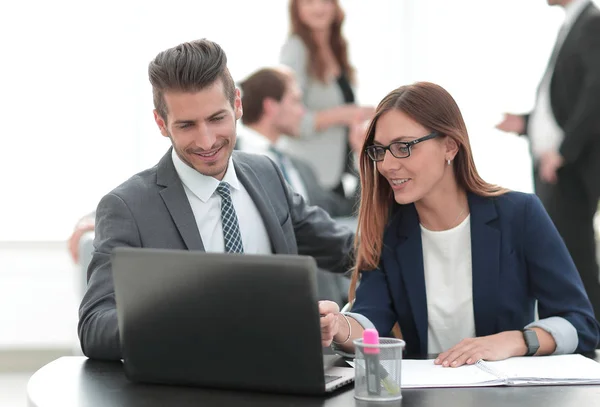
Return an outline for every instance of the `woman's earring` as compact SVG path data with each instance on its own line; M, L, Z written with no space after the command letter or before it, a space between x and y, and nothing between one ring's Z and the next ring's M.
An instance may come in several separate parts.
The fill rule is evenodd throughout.
M447 165L450 166L451 165L451 161L449 158L447 161Z

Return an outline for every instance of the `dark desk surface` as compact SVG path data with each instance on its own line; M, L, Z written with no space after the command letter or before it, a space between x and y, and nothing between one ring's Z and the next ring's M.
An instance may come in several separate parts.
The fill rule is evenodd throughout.
M353 396L353 386L348 386L329 396L321 397L306 397L193 388L133 384L126 379L121 363L91 361L83 357L64 357L53 361L36 372L29 381L27 389L30 406L92 407L109 406L113 407L192 406L278 406L316 406L337 407L364 406L369 404L356 401ZM413 389L403 390L403 400L399 403L377 404L381 406L400 405L404 407L431 406L459 407L534 406L548 407L589 406L600 405L600 386L541 386L537 387L502 387L435 389ZM600 360L598 352L595 359Z

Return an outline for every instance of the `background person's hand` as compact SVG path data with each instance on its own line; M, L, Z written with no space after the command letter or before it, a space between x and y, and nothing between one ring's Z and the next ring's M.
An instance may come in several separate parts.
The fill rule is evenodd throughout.
M79 243L82 237L86 232L93 231L95 227L93 219L87 220L84 218L77 224L73 232L68 240L68 249L71 256L73 262L77 264L79 260Z
M361 106L354 104L348 104L340 106L336 109L340 115L341 123L342 123L349 127L358 122L370 121L373 118L375 110L373 107L365 106Z
M525 130L525 120L522 115L518 115L507 113L505 113L503 119L500 123L496 125L496 128L502 131L506 132L510 132L519 134L523 134Z
M322 342L322 346L326 347L330 346L339 329L339 319L337 315L339 314L339 306L334 302L325 300L323 301L319 301L318 308L319 306L320 321Z
M446 367L458 367L465 364L469 365L474 364L481 359L489 361L503 360L511 357L526 355L527 348L521 331L507 331L496 334L482 337L464 339L456 345L444 352L440 353L434 361L434 364Z
M548 151L542 155L540 159L540 163L539 167L540 177L544 182L548 183L553 184L557 182L557 172L559 168L563 165L564 161L563 157L559 153L555 151Z
M359 111L359 120L362 121L368 121L372 120L375 114L375 108L371 106L360 106Z
M350 146L353 152L360 154L363 147L367 132L369 123L368 121L357 121L350 126L348 137Z

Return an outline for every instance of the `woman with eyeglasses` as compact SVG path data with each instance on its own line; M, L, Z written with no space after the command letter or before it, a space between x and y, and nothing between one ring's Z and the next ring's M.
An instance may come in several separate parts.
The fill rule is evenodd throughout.
M507 190L487 183L479 175L475 166L466 127L459 109L451 95L438 85L423 82L395 89L381 101L368 130L360 160L360 178L363 193L359 213L356 268L353 273L350 297L355 298L351 313L339 313L336 304L320 302L323 345L332 342L339 351L353 352L353 339L360 337L369 320L382 335L388 335L396 324L406 344L406 357L419 357L437 353L435 363L452 367L476 363L479 359L500 360L515 356L558 354L593 351L598 343L600 329L578 273L564 243L536 196ZM540 320L534 320L536 300Z

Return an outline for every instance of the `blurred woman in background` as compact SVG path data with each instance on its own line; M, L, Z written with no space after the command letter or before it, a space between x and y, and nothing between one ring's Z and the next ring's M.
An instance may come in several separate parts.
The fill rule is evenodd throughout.
M361 107L356 104L353 86L355 75L348 58L347 43L342 34L344 14L337 0L290 0L291 35L283 46L281 54L281 62L295 71L304 95L304 102L307 109L299 138L285 138L282 147L289 153L307 161L313 166L323 186L346 196L342 180L345 173L355 174L351 151L351 146L361 145L364 137L364 123L372 117L375 110L371 107Z

